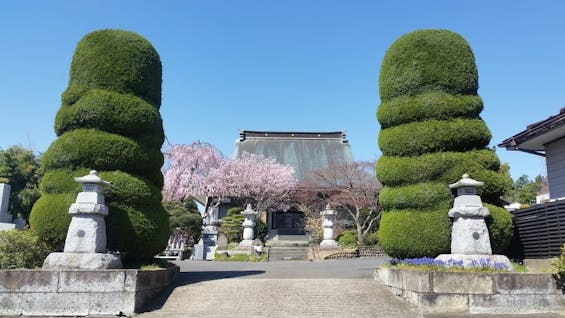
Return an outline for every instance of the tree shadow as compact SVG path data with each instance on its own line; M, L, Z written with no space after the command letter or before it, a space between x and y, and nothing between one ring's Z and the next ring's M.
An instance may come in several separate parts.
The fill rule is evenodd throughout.
M240 277L263 274L266 271L258 270L249 270L247 271L206 271L184 272L180 272L173 283L163 291L156 295L146 304L142 308L138 313L142 313L151 312L162 308L174 290L178 287L201 282L208 281Z

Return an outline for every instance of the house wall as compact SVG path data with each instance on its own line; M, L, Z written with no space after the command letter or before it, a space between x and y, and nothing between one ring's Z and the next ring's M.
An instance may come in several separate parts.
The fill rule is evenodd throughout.
M565 198L565 138L562 138L545 145L546 155L546 161L550 198L550 199Z

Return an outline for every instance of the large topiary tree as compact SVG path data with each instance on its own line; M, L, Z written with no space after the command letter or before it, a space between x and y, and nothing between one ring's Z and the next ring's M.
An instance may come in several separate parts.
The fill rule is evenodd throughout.
M380 194L380 202L385 212L382 218L380 230L380 242L389 255L397 257L410 257L433 256L450 251L450 221L447 215L452 203L452 196L447 185L460 179L464 173L469 173L472 178L486 182L482 192L482 201L496 205L500 204L499 198L510 185L510 180L499 171L500 162L494 151L487 148L491 135L489 129L479 115L483 108L483 102L477 94L478 84L478 75L473 53L468 43L458 34L445 30L420 30L402 36L389 48L382 63L379 83L381 103L376 114L381 127L378 142L383 155L377 162L377 176L384 186ZM491 236L494 252L500 252L507 247L512 231L512 225L508 213L491 205L493 212L487 222L497 233Z
M120 251L126 258L135 259L150 258L164 249L169 235L168 216L162 205L161 189L164 181L160 169L163 163L163 158L160 148L164 140L164 133L160 114L162 66L159 56L151 43L136 33L120 30L100 30L88 34L79 42L73 56L68 87L62 95L62 103L55 120L55 130L58 137L44 154L43 163L46 172L40 184L41 197L31 210L30 227L44 239L59 247L63 245L70 218L67 210L81 188L72 178L87 174L90 169L98 170L101 177L112 184L106 188L106 200L110 213L107 219L108 249Z

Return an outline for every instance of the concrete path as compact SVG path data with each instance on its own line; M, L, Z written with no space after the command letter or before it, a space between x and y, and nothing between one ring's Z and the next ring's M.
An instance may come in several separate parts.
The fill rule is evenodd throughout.
M375 266L385 262L386 258L364 258L360 259L319 262L300 261L257 263L184 261L176 263L181 267L181 275L176 285L161 297L147 307L145 313L137 315L142 318L161 317L338 317L449 318L487 318L510 318L510 316L490 315L424 315L417 313L414 307L397 297L373 280L372 276ZM548 318L561 317L557 315L526 315L519 318Z

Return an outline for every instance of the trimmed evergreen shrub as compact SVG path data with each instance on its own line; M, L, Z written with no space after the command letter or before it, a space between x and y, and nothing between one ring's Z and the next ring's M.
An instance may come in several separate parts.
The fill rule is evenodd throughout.
M42 196L31 212L30 225L34 232L61 248L65 239L70 217L68 210L80 188L73 178L87 174L90 169L99 170L99 176L112 183L105 188L105 197L109 212L107 219L108 249L121 252L126 260L151 258L166 248L169 232L168 215L161 203L161 188L164 180L160 169L163 163L163 158L160 148L164 139L161 117L159 113L161 90L161 63L157 52L147 40L135 33L119 30L101 30L86 35L77 45L71 66L69 86L62 96L62 104L55 121L55 128L58 138L49 148L42 159L46 174L40 185Z
M379 201L381 206L384 210L399 209L424 209L441 205L442 208L448 207L445 203L450 201L452 196L450 189L444 184L427 182L429 183L421 183L400 187L384 187L379 194Z
M0 231L0 269L29 269L38 268L42 266L44 260L49 253L49 247L34 234L28 230L10 230L8 231Z
M430 211L420 210L390 210L383 214L379 231L379 242L389 256L403 258L414 258L432 255L435 256L450 250L451 238L451 223L447 215L448 210L444 209Z
M396 40L388 50L383 60L379 80L380 95L381 101L385 102L395 97L410 96L429 91L440 91L456 95L476 95L478 87L478 74L473 53L469 45L464 38L453 32L446 30L419 30L403 36Z
M438 121L434 120L410 123L392 127L381 130L378 140L380 148L384 156L415 156L433 152L444 151L467 151L471 150L482 149L487 145L491 137L490 131L482 120L478 119L455 119L447 121Z
M386 128L412 122L426 120L447 120L458 117L465 118L476 118L483 109L483 103L481 97L474 95L453 95L442 92L430 91L415 96L403 97L399 97L383 103L379 106L377 113L377 117L382 128Z
M503 208L489 204L484 205L489 209L490 215L485 220L489 231L491 246L493 254L507 254L512 239L514 228L511 214Z
M353 248L358 246L357 237L357 233L354 231L344 231L344 232L340 234L337 238L338 245L341 247L348 248Z
M149 41L135 33L121 30L110 30L106 29L93 32L86 35L78 44L74 53L71 65L69 86L73 91L88 90L94 88L99 88L110 91L134 95L148 101L158 109L161 102L161 88L162 68L160 58L157 52Z
M382 128L379 134L379 145L383 154L376 164L377 175L383 186L380 195L380 202L384 211L379 230L379 239L386 252L393 257L433 257L450 251L450 222L447 214L453 203L448 185L460 179L467 172L472 178L485 182L482 192L482 201L500 205L500 197L510 185L510 179L499 172L500 163L495 153L487 148L491 135L489 129L479 116L483 108L482 100L477 94L478 76L471 48L461 36L446 30L421 30L403 36L396 41L387 52L382 64L379 83L381 102L377 115ZM491 224L495 234L493 239L497 248L504 247L512 234L507 228L508 212L494 208Z

